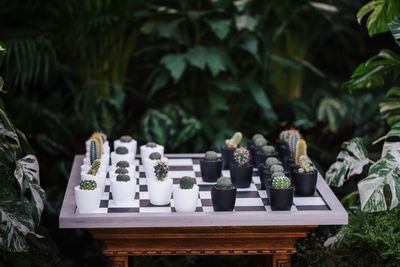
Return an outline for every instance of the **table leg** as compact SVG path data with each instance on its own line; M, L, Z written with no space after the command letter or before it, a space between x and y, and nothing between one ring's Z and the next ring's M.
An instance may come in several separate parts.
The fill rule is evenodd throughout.
M112 267L128 267L128 256L110 256L112 257L108 257L109 261L109 266Z
M289 254L273 254L272 257L272 266L275 267L290 267L291 265L291 255Z

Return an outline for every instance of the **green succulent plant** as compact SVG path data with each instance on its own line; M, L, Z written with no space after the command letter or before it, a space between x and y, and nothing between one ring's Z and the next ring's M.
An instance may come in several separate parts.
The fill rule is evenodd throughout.
M123 136L120 137L120 142L124 143L128 143L132 141L132 137L127 135Z
M118 176L117 174L116 181L122 182L126 182L130 181L130 176L125 174L119 174Z
M272 187L276 189L285 189L289 188L291 184L290 179L284 176L277 176L279 177L275 177L272 182Z
M238 147L240 148L236 148L233 155L234 159L235 162L240 166L245 164L249 162L250 158L250 154L248 150L247 149L243 147Z
M217 179L217 187L222 188L228 188L232 187L232 183L230 178L226 177L223 177L223 176Z
M267 144L267 140L264 138L257 138L254 142L255 146L259 148L261 148Z
M180 179L180 188L183 189L192 189L194 185L194 181L191 177L187 176L185 176Z
M270 154L274 153L275 152L275 148L274 147L269 145L266 145L262 147L262 149L263 153Z
M158 145L154 142L149 142L144 146L151 148L154 148Z
M121 155L125 155L129 153L127 152L129 152L127 148L122 146L118 146L120 147L117 147L115 151L117 153L115 154Z
M116 174L128 174L129 170L128 172L128 169L124 168L117 168L115 171Z
M163 181L167 176L169 169L169 167L165 161L159 160L154 167L154 172L156 177L159 181Z
M96 159L100 159L101 157L100 145L97 139L94 139L90 141L89 155L90 159L90 163L93 164L93 163Z
M217 160L218 157L216 152L214 151L207 151L205 154L205 159L208 161L213 161Z
M92 163L92 164L89 170L88 170L87 174L95 176L97 173L101 165L101 160L97 159Z
M270 166L269 167L273 165L279 164L279 160L277 158L273 157L268 157L270 158L267 158L265 162L266 166Z
M97 187L97 183L93 180L85 180L81 181L79 186L81 190L95 190Z
M286 175L282 172L273 172L271 176L272 179L279 176L284 176Z
M299 173L303 173L312 172L314 169L308 161L306 156L304 155L303 155L299 157L300 168L298 170Z
M160 160L161 158L161 154L158 152L154 152L150 154L149 157L151 160Z
M128 161L119 161L118 163L117 161L116 167L121 168L128 168L130 165Z
M225 142L226 146L229 148L236 148L242 139L243 136L241 132L236 132L231 139L227 139Z
M257 139L259 138L263 138L265 137L261 134L257 133L258 134L254 134L252 138L253 142Z
M284 168L280 165L276 164L274 166L273 164L270 168L270 169L272 173L277 172L284 172Z

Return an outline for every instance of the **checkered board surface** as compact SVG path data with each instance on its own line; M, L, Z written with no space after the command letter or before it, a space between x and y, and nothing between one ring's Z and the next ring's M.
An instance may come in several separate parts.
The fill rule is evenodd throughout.
M135 176L137 179L137 191L135 197L129 205L119 206L114 203L110 189L110 179L106 178L106 186L101 198L99 210L95 213L163 213L176 212L174 206L174 201L172 196L170 204L163 206L155 206L150 203L147 187L147 183L143 166L139 164L141 160L137 159ZM179 184L179 179L183 176L195 177L196 182L199 187L199 197L196 212L214 212L212 205L211 194L211 188L214 183L207 183L203 182L201 176L199 158L169 158L168 161L170 169L169 173L169 177L173 178L173 184ZM254 169L253 176L253 181L249 188L237 189L237 196L234 212L261 211L273 212L270 207L266 190L261 190L260 178L256 169ZM312 197L294 196L294 204L291 210L296 211L329 210L329 208L317 191ZM229 170L222 170L222 176L230 177Z

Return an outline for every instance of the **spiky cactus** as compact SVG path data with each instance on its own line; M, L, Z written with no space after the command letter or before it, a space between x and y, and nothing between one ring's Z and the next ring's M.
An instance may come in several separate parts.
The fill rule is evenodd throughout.
M149 157L151 160L160 160L161 158L161 154L157 152L154 152L150 154Z
M272 165L270 168L270 169L272 173L279 172L284 172L284 168L280 165L274 164L276 165Z
M91 164L91 166L89 170L88 170L87 174L95 176L97 173L101 165L101 160L97 159Z
M123 136L120 137L120 142L124 143L128 143L132 141L132 137L127 135Z
M104 142L101 134L97 132L93 133L89 140L97 140L99 143L99 152L101 156L104 153L103 148L103 144Z
M103 144L107 141L107 137L104 133L100 132L96 132L101 136L103 143Z
M257 138L254 142L255 146L259 148L261 148L267 144L267 140L264 138Z
M236 148L242 139L242 137L243 137L241 132L236 132L231 139L226 139L225 143L228 148Z
M227 177L221 177L217 179L217 187L222 188L230 188L232 185L231 179Z
M130 176L125 174L119 174L118 176L117 174L116 181L122 182L126 182L130 181Z
M130 165L128 161L119 161L118 163L117 161L116 167L121 168L128 168Z
M213 161L217 160L218 157L216 152L214 151L207 151L205 154L205 160L209 161Z
M292 130L285 130L281 132L279 136L279 139L286 142L288 141L288 136L290 135L290 131Z
M273 157L268 157L265 162L265 165L270 167L270 166L274 165L279 164L279 160L277 158Z
M192 178L188 176L185 176L180 179L180 188L183 189L192 189L194 185L194 182Z
M308 161L306 156L304 155L303 155L299 157L299 162L300 168L298 170L299 173L304 173L312 172L314 170L313 166L310 165Z
M280 176L284 176L286 175L282 172L274 172L273 174L272 172L271 178L274 179L276 177Z
M299 160L300 156L307 156L307 145L305 140L304 139L300 139L297 143L296 148L295 161L296 165L300 165L300 164Z
M128 169L124 168L118 168L115 170L115 174L128 174L129 170L128 172Z
M262 149L263 153L267 154L271 154L275 152L275 148L274 147L269 145L266 145L262 147Z
M256 139L260 138L264 138L264 136L263 135L258 133L259 134L254 134L252 138L253 143Z
M169 169L169 167L166 162L160 160L155 164L154 168L154 172L156 177L159 181L163 181L167 176Z
M292 157L294 158L296 154L296 150L298 141L302 138L301 137L298 131L295 131L290 134L288 143L291 154Z
M100 159L101 156L100 151L100 145L98 140L96 139L94 139L90 141L90 149L89 153L90 159L90 163L93 164L93 163L96 159Z
M235 162L240 166L241 166L249 162L250 156L249 151L245 148L241 146L241 147L235 149L233 156Z
M276 189L285 189L289 188L291 184L290 179L284 176L276 176L272 181L272 187Z
M122 146L118 146L120 147L117 147L115 151L117 155L118 154L119 155L124 155L129 153L127 152L129 152L127 148Z
M95 190L97 187L97 183L93 180L85 180L81 181L79 186L81 190Z
M155 142L148 142L145 146L149 148L155 148L157 146Z

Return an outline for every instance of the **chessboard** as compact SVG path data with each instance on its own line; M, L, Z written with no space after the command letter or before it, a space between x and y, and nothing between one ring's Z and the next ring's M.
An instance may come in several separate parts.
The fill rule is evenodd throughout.
M101 197L99 209L93 212L96 213L108 214L123 213L127 214L132 213L136 214L153 213L175 213L174 200L172 196L170 204L163 206L155 206L150 203L149 196L147 189L147 181L144 170L139 157L137 157L135 177L137 182L137 191L135 197L130 203L123 206L116 205L113 200L112 194L110 188L110 179L106 178L106 185ZM214 213L212 205L211 194L211 187L215 184L202 181L200 169L200 157L181 156L168 159L170 169L169 175L173 180L174 185L179 184L179 179L184 176L189 176L195 178L195 182L199 187L199 196L196 213ZM267 193L265 189L261 189L260 179L257 169L253 169L253 173L252 182L249 188L238 188L234 212L276 212L271 210ZM302 211L329 211L330 207L326 203L317 189L313 196L304 197L295 195L291 211L295 212ZM230 177L229 170L222 170L222 176Z

